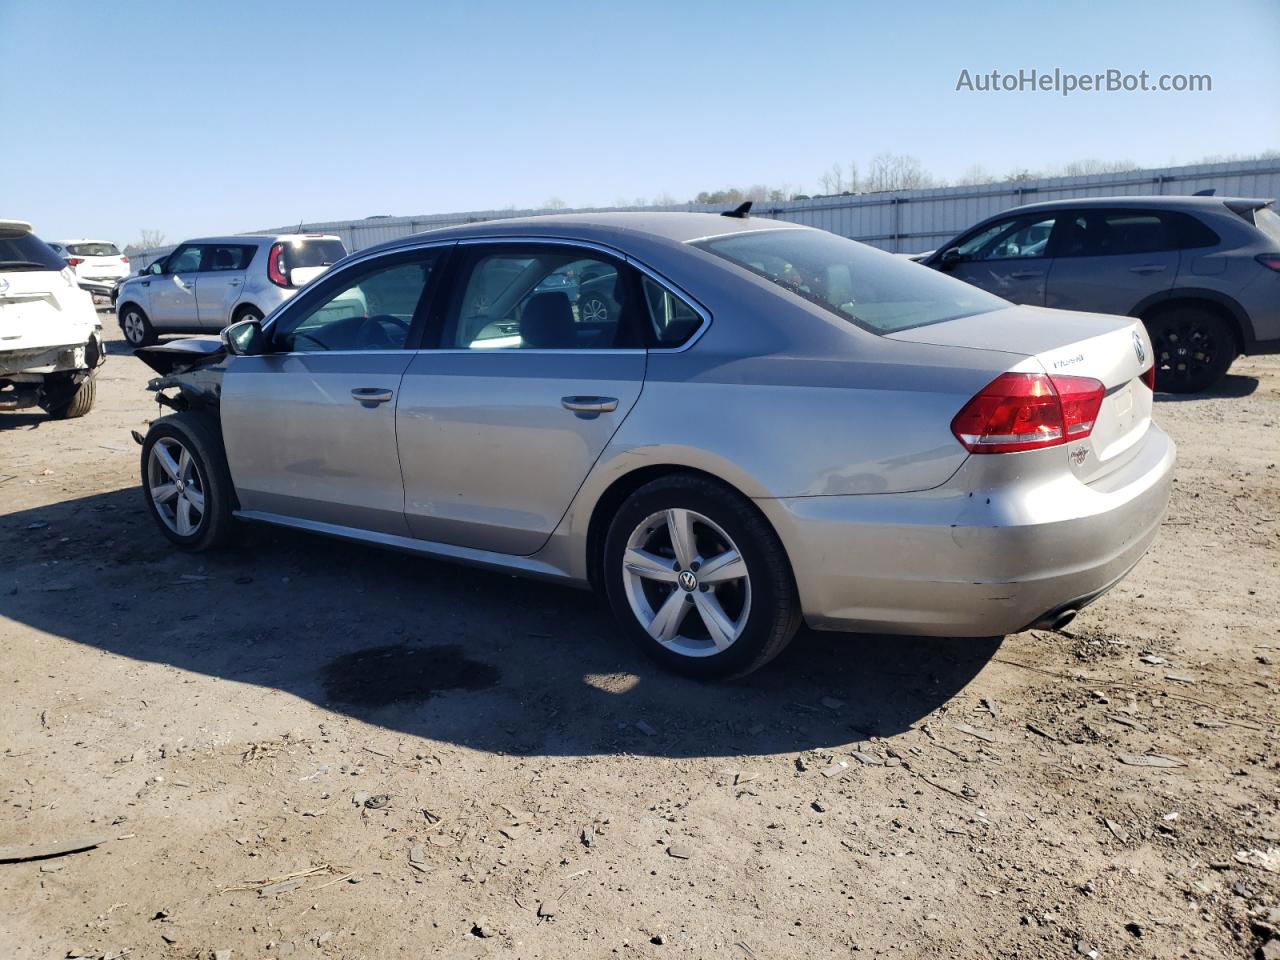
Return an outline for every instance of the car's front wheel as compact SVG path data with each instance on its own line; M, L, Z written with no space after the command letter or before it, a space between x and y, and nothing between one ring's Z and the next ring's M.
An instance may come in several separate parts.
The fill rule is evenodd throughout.
M158 419L152 423L142 447L141 467L144 498L149 512L166 537L181 549L201 551L221 545L229 539L233 527L234 493L218 428L208 417L195 413L180 413Z
M157 337L153 327L147 316L140 307L133 304L127 304L119 316L119 321L122 332L127 342L135 348L146 346L155 342Z
M610 605L624 629L645 652L672 670L703 679L745 675L765 664L784 649L799 627L801 616L793 575L783 548L771 526L748 500L719 483L695 475L676 475L655 480L630 495L612 520L604 547L603 576Z

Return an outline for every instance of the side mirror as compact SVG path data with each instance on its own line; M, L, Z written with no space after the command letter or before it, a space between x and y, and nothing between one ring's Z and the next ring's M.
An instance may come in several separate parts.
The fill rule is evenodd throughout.
M260 321L256 319L246 319L230 325L221 331L220 338L230 355L254 355L263 352L264 335Z
M152 263L146 268L144 272L151 275L159 275L163 274L164 266L164 261L160 260Z
M942 254L939 260L939 267L943 270L949 270L953 268L963 260L959 248L952 247L945 250Z

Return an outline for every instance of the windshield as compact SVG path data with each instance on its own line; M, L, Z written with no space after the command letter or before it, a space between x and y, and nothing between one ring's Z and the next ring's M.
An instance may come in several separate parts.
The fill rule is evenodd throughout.
M66 267L66 261L36 236L28 232L0 231L0 272L13 271L60 271Z
M285 243L285 270L304 267L330 266L346 256L346 251L342 241L334 238L305 238Z
M1254 224L1263 231L1272 242L1280 244L1280 216L1271 205L1264 207L1254 211Z
M68 244L66 248L71 255L82 257L103 257L120 256L120 251L114 244L99 242L89 242L85 243Z
M872 332L882 334L1000 309L1008 303L975 287L917 264L818 229L780 229L727 235L698 241L694 245L724 258Z

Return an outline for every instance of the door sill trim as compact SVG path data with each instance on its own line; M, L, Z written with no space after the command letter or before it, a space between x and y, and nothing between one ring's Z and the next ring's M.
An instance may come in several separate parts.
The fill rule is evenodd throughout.
M511 555L323 522L304 519L262 511L237 510L232 513L236 518L291 528L344 540L411 553L487 569L558 582L583 588L588 588L587 582L574 577L566 571L545 561L529 557Z

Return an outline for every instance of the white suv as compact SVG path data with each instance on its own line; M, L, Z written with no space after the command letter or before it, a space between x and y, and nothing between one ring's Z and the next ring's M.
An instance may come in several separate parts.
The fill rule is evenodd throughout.
M260 320L347 254L340 237L320 234L291 234L287 235L243 235L189 240L120 285L117 295L117 315L126 340L135 347L151 344L163 332L195 332L216 333L231 323L246 319Z
M83 239L78 241L50 243L49 246L66 259L67 264L73 272L80 287L92 294L111 296L118 284L129 276L129 260L114 243Z
M14 410L37 405L58 419L84 416L92 407L96 393L95 370L105 360L101 324L89 294L79 288L76 277L60 255L32 233L30 223L0 219L0 410Z

